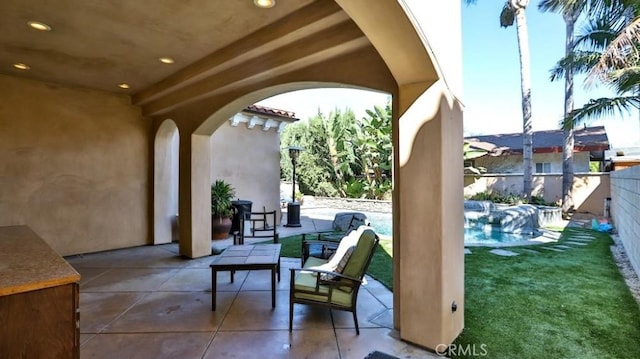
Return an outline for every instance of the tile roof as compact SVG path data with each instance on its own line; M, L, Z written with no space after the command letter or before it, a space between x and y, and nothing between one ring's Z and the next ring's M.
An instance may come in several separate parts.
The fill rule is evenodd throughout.
M471 146L484 149L487 149L493 145L493 151L511 154L522 153L523 144L522 133L513 133L509 134L502 134L465 137L464 140L471 143ZM609 149L609 142L604 126L595 126L582 128L574 130L574 135L575 143L574 148L576 152L587 151L603 151ZM534 131L533 138L534 153L539 153L562 152L563 140L563 130L548 130L544 131Z
M253 104L247 107L243 111L272 116L276 116L285 118L294 119L298 120L295 116L295 112L278 109Z

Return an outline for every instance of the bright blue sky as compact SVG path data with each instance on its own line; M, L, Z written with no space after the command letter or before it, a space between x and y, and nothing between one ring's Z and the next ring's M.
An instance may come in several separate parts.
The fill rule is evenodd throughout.
M503 1L482 0L471 6L463 5L462 11L463 29L463 60L464 92L463 99L465 106L465 134L489 134L522 131L522 123L519 58L515 26L504 29L499 26L499 14L502 8ZM526 12L529 36L532 91L532 114L534 130L553 129L558 128L564 111L564 79L551 83L549 79L549 71L564 54L565 25L560 15L551 13L542 13L536 9L538 1L532 1ZM621 119L620 115L588 122L587 125L605 125L612 145L618 147L640 144L639 112L635 111ZM580 107L590 99L609 95L610 91L604 87L585 90L583 76L575 80L575 108Z
M462 7L463 40L464 118L465 135L471 135L521 132L522 122L519 59L515 26L505 29L500 27L498 17L504 1L482 0L475 5ZM560 15L539 12L536 7L538 1L532 1L527 12L529 36L532 89L532 113L534 130L556 129L563 113L564 81L550 83L549 71L564 52L564 23ZM293 111L298 118L305 119L316 114L319 108L324 115L337 108L342 110L348 107L354 111L358 117L364 116L367 109L386 104L388 96L380 93L345 89L317 89L289 93L261 101L262 105ZM588 125L605 125L613 147L640 145L640 118L635 111L621 120L620 116L588 122ZM593 97L600 97L608 94L608 90L603 88L591 89L587 94L581 79L575 79L575 106L579 107Z

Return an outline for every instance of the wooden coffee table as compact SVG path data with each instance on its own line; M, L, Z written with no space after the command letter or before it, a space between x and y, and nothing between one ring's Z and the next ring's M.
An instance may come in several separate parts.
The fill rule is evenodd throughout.
M280 282L280 256L281 244L257 244L255 245L232 245L225 250L212 262L210 266L212 270L212 311L216 311L216 300L217 272L222 271L230 271L230 279L233 284L234 278L234 274L236 270L271 270L272 309L276 307L276 299L275 276L277 270L278 278Z

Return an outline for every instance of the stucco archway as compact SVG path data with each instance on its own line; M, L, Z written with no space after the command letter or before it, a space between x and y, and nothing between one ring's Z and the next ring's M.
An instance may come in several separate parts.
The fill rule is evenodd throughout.
M171 243L175 238L177 232L178 198L179 144L179 133L177 125L171 120L165 120L157 130L154 143L154 183L153 226L154 230L153 237L153 244Z
M238 67L233 80L217 75L142 106L147 113L178 119L181 133L191 133L190 137L181 142L181 235L180 250L185 256L196 257L210 254L210 217L208 213L208 190L210 183L210 134L236 111L264 98L296 89L322 87L334 84L373 89L390 93L393 97L394 193L394 324L401 338L433 349L452 342L462 329L464 308L464 264L462 226L462 198L463 178L460 163L462 155L462 112L458 96L461 85L461 47L459 41L450 41L459 31L459 3L442 3L436 13L425 1L409 0L372 2L335 0L357 28L345 25L353 39L340 38L341 32L330 33L336 38L322 37L333 55L302 66L295 65L305 61L294 47L265 55L264 61L275 66L273 71L260 67ZM222 83L226 86L212 88L213 83ZM367 44L358 34L359 30L366 38ZM425 33L430 34L428 43Z

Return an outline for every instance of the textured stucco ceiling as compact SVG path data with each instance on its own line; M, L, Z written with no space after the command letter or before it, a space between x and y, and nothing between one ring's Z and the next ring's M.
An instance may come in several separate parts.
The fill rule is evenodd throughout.
M314 0L277 0L277 5L269 10L255 7L252 0L165 0L143 1L121 0L1 0L0 5L0 73L46 81L109 91L133 94L150 87L180 70L238 40L249 36L262 27L277 22L286 16L314 2ZM54 29L49 32L35 31L28 26L26 22L35 20L46 23ZM28 72L13 68L13 63L26 63L32 68ZM175 63L171 65L162 64L157 59L163 56L175 58ZM117 85L124 82L132 85L129 90L118 89Z

